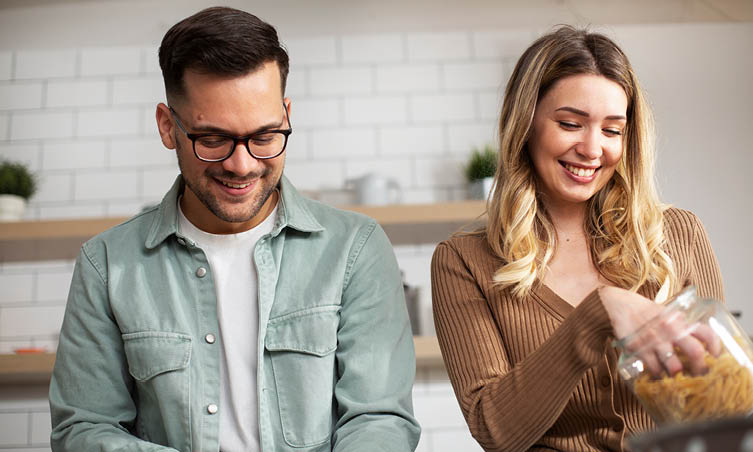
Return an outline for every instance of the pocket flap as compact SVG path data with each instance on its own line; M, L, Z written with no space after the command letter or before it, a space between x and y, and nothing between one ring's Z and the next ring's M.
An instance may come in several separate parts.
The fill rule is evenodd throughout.
M147 380L162 373L185 368L189 365L191 353L191 337L185 334L166 332L139 332L123 334L122 336L130 374L138 380Z
M305 353L318 356L324 356L334 351L337 347L337 332L339 324L339 305L316 307L284 315L270 320L268 324L265 340L265 347L270 351L291 351Z

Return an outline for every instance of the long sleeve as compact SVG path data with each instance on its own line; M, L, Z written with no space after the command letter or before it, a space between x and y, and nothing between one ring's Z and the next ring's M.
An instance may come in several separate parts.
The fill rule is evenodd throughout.
M127 368L120 331L109 309L106 281L83 248L76 264L61 332L56 361L50 385L50 401L52 417L52 429L51 442L52 450L57 452L102 451L176 451L174 449L143 441L129 433L136 419L136 407L131 397L132 383Z
M698 217L690 211L674 208L666 210L665 217L665 233L674 262L680 267L676 269L683 277L685 285L695 285L700 296L724 301L724 291L722 278L718 262L710 243L706 230Z
M412 337L399 270L388 239L382 229L373 222L362 228L361 237L351 250L344 288L337 347L337 381L335 385L338 418L333 436L333 452L347 451L380 452L413 452L418 442L420 429L413 413L411 394L415 373L415 357Z
M590 294L553 332L538 348L530 344L531 351L524 359L512 365L507 351L513 346L502 334L487 297L490 289L483 290L468 264L488 259L483 252L472 247L464 248L462 257L452 240L438 245L432 263L432 291L434 315L438 339L453 387L472 434L486 451L523 451L532 446L557 420L585 372L603 359L612 331L608 316L596 291ZM529 299L507 300L511 303L522 303L512 315L517 317L503 320L529 325L525 330L530 337L519 338L516 342L533 344L543 334L536 323L547 321L533 314L527 316Z

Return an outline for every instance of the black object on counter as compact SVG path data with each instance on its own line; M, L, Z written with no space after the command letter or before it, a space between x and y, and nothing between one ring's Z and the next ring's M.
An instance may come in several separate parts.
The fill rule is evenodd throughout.
M689 424L681 424L663 427L653 432L647 433L630 439L631 451L636 452L753 452L753 420L749 417L737 417Z

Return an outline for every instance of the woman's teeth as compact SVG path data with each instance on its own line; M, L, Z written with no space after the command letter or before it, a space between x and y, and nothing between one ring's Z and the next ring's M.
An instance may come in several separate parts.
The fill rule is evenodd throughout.
M593 168L587 169L582 168L578 168L568 164L564 164L564 167L569 171L575 175L582 177L589 177L593 175L597 169Z
M245 188L250 185L250 183L242 184L235 184L227 182L221 181L220 181L222 184L228 187L236 189L241 189Z

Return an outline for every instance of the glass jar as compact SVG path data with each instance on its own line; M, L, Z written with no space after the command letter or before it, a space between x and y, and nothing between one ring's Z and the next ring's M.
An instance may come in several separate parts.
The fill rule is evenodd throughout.
M679 423L750 415L753 411L753 344L748 336L721 302L699 298L694 287L689 287L665 306L662 312L630 335L613 343L621 352L618 364L618 373L628 383L651 417L659 424ZM671 375L662 365L675 356L682 365L681 370ZM696 352L692 364L688 351L694 349L682 345L692 342Z

